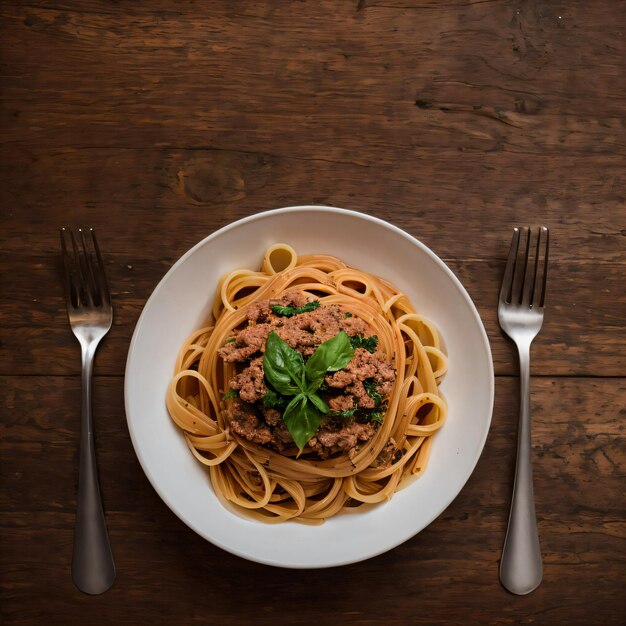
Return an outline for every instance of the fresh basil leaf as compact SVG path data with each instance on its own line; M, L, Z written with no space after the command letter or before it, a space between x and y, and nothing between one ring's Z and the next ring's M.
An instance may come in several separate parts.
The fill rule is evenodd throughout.
M315 393L308 393L307 396L312 403L323 413L328 413L330 409L325 401L322 397Z
M295 307L283 306L277 305L271 306L272 311L278 315L289 317L306 312L312 311L320 307L320 301L314 300L300 307Z
M234 389L229 389L222 397L223 400L231 399L239 396L239 391Z
M378 338L375 334L369 337L366 337L362 334L358 334L350 338L350 343L354 349L362 348L370 352L370 353L374 353L376 350L378 342Z
M348 336L344 331L340 331L337 335L322 343L306 363L305 370L308 387L307 388L309 392L314 392L319 388L323 381L325 376L328 371L336 371L345 367L354 356L354 350L350 344L350 340Z
M285 424L298 448L302 450L318 429L324 417L323 413L314 405L310 402L306 395L301 393L294 397L285 410L283 417Z
M304 390L304 363L302 355L293 349L274 332L270 332L267 340L263 360L264 374L269 383L280 393L287 395L294 395Z

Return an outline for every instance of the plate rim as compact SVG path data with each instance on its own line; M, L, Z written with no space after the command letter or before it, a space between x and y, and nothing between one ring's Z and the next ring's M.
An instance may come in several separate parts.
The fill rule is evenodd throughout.
M149 483L169 509L188 527L204 539L217 547L246 560L272 566L293 569L322 569L341 566L368 560L395 548L424 530L448 508L462 492L473 473L483 453L490 430L493 417L495 386L493 359L490 342L481 317L474 302L462 283L443 260L419 239L390 222L364 212L325 205L294 205L260 211L228 223L212 232L200 240L179 257L161 278L145 302L136 323L128 349L124 377L124 405L127 425L135 454ZM489 412L480 441L479 451L471 463L471 468L459 489L451 499L431 515L419 530L367 554L350 558L341 558L329 563L312 564L285 563L278 560L251 555L221 541L209 536L175 508L154 477L140 451L141 446L132 425L130 415L130 395L128 382L132 367L133 355L149 306L165 283L169 276L200 248L227 232L249 222L279 214L298 212L304 213L321 212L338 214L371 222L390 230L414 244L443 270L466 301L474 322L478 328L487 359L489 387L487 401Z

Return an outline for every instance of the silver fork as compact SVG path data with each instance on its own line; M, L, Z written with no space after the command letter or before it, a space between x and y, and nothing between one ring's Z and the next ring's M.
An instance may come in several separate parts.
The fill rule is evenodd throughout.
M112 322L112 307L102 259L93 229L79 230L79 244L72 230L63 228L60 234L65 273L65 283L68 317L73 332L81 345L82 353L82 399L80 455L77 507L72 568L73 581L81 591L91 594L99 594L109 589L115 578L115 567L107 531L99 487L93 435L91 402L93 361L98 344L110 329Z
M505 588L518 595L530 593L539 586L543 573L541 553L537 529L532 478L530 411L530 345L540 330L543 323L549 242L549 232L547 227L543 226L535 230L515 227L499 298L498 315L501 328L517 345L520 362L520 410L518 432L516 469L509 521L500 566L500 579Z

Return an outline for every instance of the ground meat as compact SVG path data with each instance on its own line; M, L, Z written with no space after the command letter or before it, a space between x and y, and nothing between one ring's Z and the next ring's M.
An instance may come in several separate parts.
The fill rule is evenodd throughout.
M319 454L322 458L326 458L331 454L342 451L347 451L355 448L358 443L368 441L375 434L376 429L372 423L360 423L353 420L348 420L338 429L329 429L323 425L309 442L309 446Z
M326 376L326 384L331 388L341 390L354 397L353 403L360 409L373 409L380 405L368 393L363 383L365 381L370 381L375 392L381 396L380 401L391 392L396 375L395 369L388 363L386 355L379 350L373 354L363 348L358 348L352 361L342 370Z
M249 307L246 314L247 320L255 322L265 322L268 317L275 316L270 307L277 305L282 306L289 306L297 308L302 306L315 299L315 297L300 291L288 291L279 298L270 299L256 303Z
M368 394L366 389L362 382L357 380L346 387L346 391L354 397L358 408L367 409L372 409L376 408L376 401Z
M235 398L229 401L228 405L223 414L229 422L231 431L254 443L265 444L271 443L272 439L272 434L269 428L262 425L253 406Z
M341 389L345 388L356 380L356 376L352 373L348 371L344 370L339 370L333 374L326 376L326 384L330 387Z
M365 321L357 317L353 317L345 318L345 314L341 320L341 329L345 331L350 336L354 336L360 333L366 337L373 335L373 331Z
M282 417L281 413L275 409L270 408L266 407L262 407L261 410L266 422L271 426L275 426L281 421Z
M230 388L239 390L239 397L246 402L253 403L263 398L267 392L267 388L264 381L263 360L262 356L252 360L247 368L233 378L230 382Z
M289 448L293 451L293 440L279 412L273 409L264 408L262 412L263 418L258 414L253 405L236 398L227 401L227 407L223 414L230 426L231 431L251 442L270 446L281 452ZM326 421L308 443L309 448L323 458L327 458L332 454L343 452L350 452L356 447L358 443L368 441L376 433L378 426L372 422L360 423L353 419L339 420L335 419Z
M235 398L228 401L223 414L230 426L231 431L251 442L271 446L279 451L283 451L288 447L293 447L293 440L279 412L273 409L263 408L263 418L258 414L253 405ZM377 432L377 425L370 423L360 423L352 419L328 419L320 428L315 435L309 442L309 447L321 457L326 458L332 454L351 450L360 442L368 441Z
M305 357L312 355L321 343L333 337L342 329L350 336L361 334L367 337L373 335L373 330L360 318L352 317L346 318L344 310L337 305L323 306L315 310L288 317L278 315L270 309L275 305L300 307L315 298L299 292L289 292L280 298L267 300L252 305L247 312L248 326L235 334L235 341L230 341L217 351L226 362L245 362L256 354L264 351L264 347L270 332L274 331L293 348L301 352Z
M342 328L341 325L342 314L339 308L328 306L301 315L296 321L304 329L309 329L316 337L320 343L337 335Z
M287 428L285 422L281 420L276 426L273 431L274 440L274 444L278 449L280 451L284 450L285 446L291 444L293 445L293 440L291 435Z
M263 406L261 401L267 392L263 368L263 354L269 333L274 331L287 343L306 357L311 356L321 343L335 336L342 330L350 336L361 335L368 337L373 334L372 328L359 317L346 317L346 311L337 305L322 306L317 309L288 317L278 315L270 308L275 305L299 307L314 299L312 295L294 291L277 298L257 303L247 309L247 325L234 333L235 342L231 341L218 350L220 355L226 362L241 363L239 371L229 382L229 387L239 391L239 397L227 401L224 415L232 432L254 443L266 445L286 454L295 453L295 444L283 420L281 411ZM373 354L362 348L357 348L353 360L342 370L326 376L327 391L321 392L331 411L342 412L354 409L373 409L381 407L394 386L396 374L382 350ZM355 454L357 445L370 439L380 427L377 422L364 422L357 414L356 418L328 417L307 446L324 459L335 453L346 453L351 457ZM381 396L374 400L367 392Z
M269 445L280 451L284 450L287 445L293 444L293 440L279 412L273 409L264 408L261 416L256 410L255 406L235 398L228 401L223 415L229 424L230 430L248 441L264 445Z
M388 396L391 392L393 388L393 384L395 380L395 370L394 373L394 378L389 380L385 380L384 382L378 382L378 390L380 394L384 396Z
M364 381L372 378L377 384L387 381L393 381L396 377L395 369L387 362L387 358L383 352L378 351L373 354L362 348L358 348L355 352L355 356L344 369L326 376L326 383L332 388L342 389L351 385L357 381Z
M282 326L275 329L279 337L293 348L297 350L306 356L310 356L314 352L321 342L316 336L304 329L298 327L292 320L296 320L308 314L304 313L287 319Z
M267 338L273 328L268 324L261 324L257 325L251 325L239 332L236 336L236 341L228 343L218 350L218 354L227 362L244 362L264 348Z
M337 396L328 398L327 402L330 409L334 411L346 411L351 410L354 406L354 402L352 396L342 395Z

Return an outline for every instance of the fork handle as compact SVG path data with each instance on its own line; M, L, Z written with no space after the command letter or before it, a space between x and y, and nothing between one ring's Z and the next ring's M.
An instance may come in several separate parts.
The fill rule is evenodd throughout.
M516 470L510 514L500 567L500 579L505 588L511 592L520 595L528 594L538 587L542 579L543 569L536 519L533 488L531 455L530 400L530 341L518 344L520 363L520 411L518 431Z
M92 413L91 409L93 360L97 345L95 341L81 342L82 354L82 398L80 454L76 520L72 569L72 575L75 585L82 591L89 594L99 594L109 589L115 578L115 567L106 526L98 480L92 425Z

